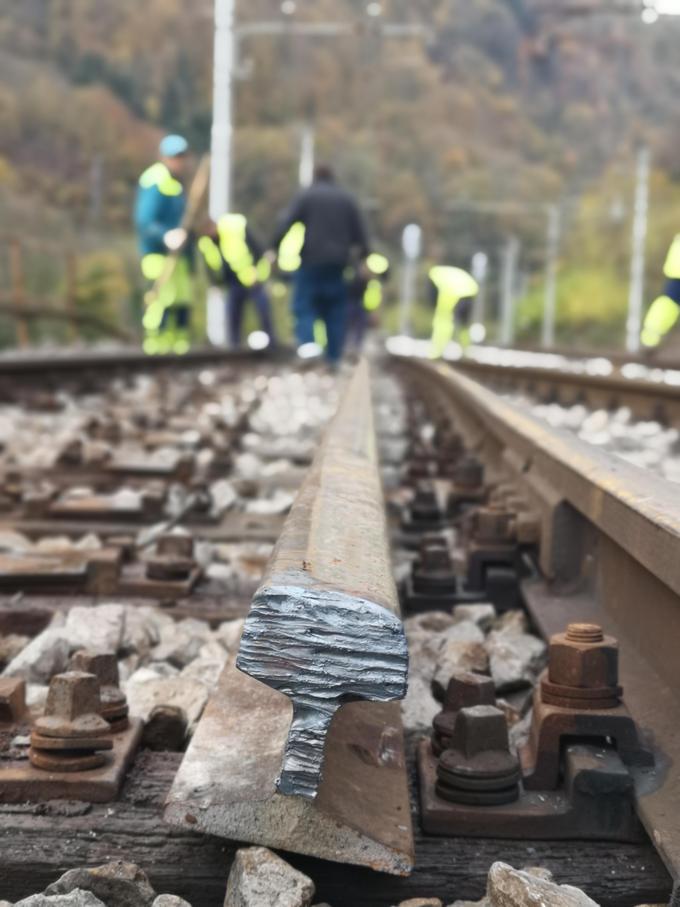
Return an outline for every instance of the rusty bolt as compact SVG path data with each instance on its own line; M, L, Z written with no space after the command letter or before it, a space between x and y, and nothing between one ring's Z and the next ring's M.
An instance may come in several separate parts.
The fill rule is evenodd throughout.
M104 735L109 732L109 724L100 716L101 704L98 679L92 674L74 671L52 677L50 684L44 715L36 720L35 728L38 733L47 737L56 737L72 739Z
M570 624L565 634L557 634L551 638L549 656L549 677L551 682L571 687L599 688L616 687L618 683L618 643L613 637L605 637L601 627L591 624Z
M476 457L471 456L467 456L458 463L453 472L453 477L454 483L457 487L467 489L475 489L479 488L483 485L484 477L484 467Z
M469 759L474 757L483 752L508 749L508 738L507 721L502 711L494 706L488 705L479 705L465 708L459 711L452 739L452 748Z
M421 517L427 519L436 518L440 516L441 511L434 486L429 481L422 481L417 484L416 492L411 507L414 517Z
M26 688L24 680L17 678L5 677L0 677L0 724L7 723L13 723L19 720L25 712L26 706L25 694Z
M519 513L514 521L514 533L519 544L524 545L532 545L537 544L540 540L541 528L539 519L533 513Z
M194 558L194 540L192 536L172 533L167 533L158 540L156 547L156 552L147 562L146 574L148 578L163 581L180 581L188 579L196 566Z
M618 680L618 643L613 637L605 636L601 627L595 624L575 623L569 625L566 633L554 635L550 640L548 674L542 685L543 701L557 705L571 706L576 699L584 708L608 708L618 706L622 693Z
M452 567L452 563L447 541L443 536L433 535L428 535L422 541L419 548L419 563L420 569L426 572L446 571L450 571Z
M97 654L84 650L79 650L71 658L70 666L72 671L80 672L95 675L100 682L100 691L108 687L119 688L119 681L118 662L114 654Z
M508 511L480 507L475 510L472 519L472 535L476 542L494 544L507 542L513 540L513 514Z
M469 672L460 672L452 676L449 682L445 696L443 710L436 715L433 722L432 748L435 755L440 755L442 751L450 746L458 713L461 709L481 705L496 705L494 681L489 677Z
M168 533L161 536L157 542L156 549L158 554L190 559L194 557L194 538L190 535L175 533Z
M503 712L494 706L478 705L458 711L450 748L444 751L440 758L437 770L437 793L444 799L463 804L494 805L513 802L519 798L520 765L517 756L510 751L507 723Z
M129 710L126 698L119 685L119 675L117 658L112 654L96 654L81 650L72 657L70 665L71 670L92 674L96 676L100 685L101 715L107 722L113 732L117 733L126 729L129 725L128 716Z
M495 705L495 686L493 681L490 677L469 672L461 672L452 676L449 682L444 703L445 711L457 712L461 709L479 705Z

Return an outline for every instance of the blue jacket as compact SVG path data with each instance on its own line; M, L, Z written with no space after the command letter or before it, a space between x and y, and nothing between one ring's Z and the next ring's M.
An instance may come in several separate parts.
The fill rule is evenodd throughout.
M186 206L186 195L183 185L175 179L163 163L158 162L147 169L140 177L135 206L134 220L137 232L140 255L168 252L162 240L166 232L181 225Z

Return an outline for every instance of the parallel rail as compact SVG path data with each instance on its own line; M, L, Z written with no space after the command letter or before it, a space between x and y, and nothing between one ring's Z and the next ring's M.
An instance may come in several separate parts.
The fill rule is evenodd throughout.
M465 358L456 363L457 370L500 391L520 390L540 400L568 405L583 403L593 408L614 409L621 406L628 406L637 418L653 419L670 424L680 424L680 372L667 371L663 368L639 363L622 363L607 374L590 373L587 368L576 360L565 362L564 368L524 364L511 365L502 362L480 361Z
M94 375L109 379L112 374L143 370L148 371L160 369L261 361L262 359L284 360L292 355L286 348L256 352L249 350L233 350L216 347L204 347L193 349L184 355L170 354L149 356L140 347L121 347L117 348L96 348L56 350L45 353L11 354L0 355L0 377L28 383L37 380L42 382L48 377L58 380Z
M397 366L409 385L458 426L487 466L491 480L514 481L540 518L541 530L539 562L541 577L525 581L524 595L538 628L547 636L574 620L596 621L619 640L624 698L633 716L652 739L657 759L655 771L640 773L636 779L638 813L680 891L680 745L680 660L676 652L680 635L680 489L636 467L614 459L568 433L551 428L461 373L475 371L466 365L458 369L403 358Z

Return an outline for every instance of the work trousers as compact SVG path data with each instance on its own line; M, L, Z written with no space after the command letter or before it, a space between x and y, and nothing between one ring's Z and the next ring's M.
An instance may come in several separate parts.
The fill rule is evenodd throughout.
M366 308L364 302L363 293L360 297L350 295L348 303L347 335L346 339L348 347L354 351L361 351L370 323L369 313Z
M258 284L252 287L246 287L239 283L233 285L229 288L227 305L228 309L228 324L230 344L235 347L240 345L243 320L246 305L250 299L255 305L261 329L268 335L272 344L275 342L274 330L269 295L264 285Z
M332 364L336 364L341 360L345 343L347 316L347 291L343 265L303 265L296 274L294 290L293 310L297 343L301 346L315 342L314 324L318 319L324 323L327 337L326 354L327 358Z
M180 256L165 281L151 301L147 303L143 318L145 336L143 345L146 352L151 355L172 353L181 354L188 352L191 344L191 322L193 287L193 277L189 260L184 256ZM157 254L149 254L142 259L142 272L149 281L155 281L163 275L167 259L165 255Z

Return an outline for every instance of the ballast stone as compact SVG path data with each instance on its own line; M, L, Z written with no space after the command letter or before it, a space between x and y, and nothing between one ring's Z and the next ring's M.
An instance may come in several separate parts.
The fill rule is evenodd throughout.
M70 645L66 636L64 628L53 623L39 634L11 660L3 672L4 676L24 678L28 683L41 684L47 684L52 676L66 670L70 652Z
M442 901L438 898L414 898L401 902L397 907L443 907Z
M106 907L151 907L156 897L156 893L151 886L145 873L135 864L121 861L117 861L93 868L78 868L70 870L45 890L45 895L69 894L78 889L92 893L102 900Z
M43 894L38 894L22 900L13 906L16 907L108 907L100 899L90 892L79 889L76 889L70 893L65 895L48 896ZM0 901L0 907L7 904L7 907L13 907L9 902Z
M190 903L180 897L168 894L164 894L157 897L153 902L152 907L191 907Z
M69 894L49 896L44 894L38 894L22 900L13 906L15 907L108 907L100 899L90 892L79 889L76 889ZM4 905L12 906L9 902L1 901L0 907Z
M498 691L511 690L531 685L543 665L547 648L544 642L536 637L525 633L517 633L494 630L490 634L485 644L489 657L490 671Z
M315 891L315 886L311 879L295 869L267 848L259 847L238 849L229 877L225 898L224 907L282 907L310 907Z
M539 867L529 867L523 870L516 870L510 866L501 862L493 863L489 873L487 895L480 901L476 902L457 900L448 907L598 907L600 906L579 889L566 885L561 886L555 883L550 872L546 869Z
M63 633L70 642L71 649L85 648L89 651L98 654L116 653L121 648L125 633L126 607L120 604L104 604L94 607L73 607L68 615Z

